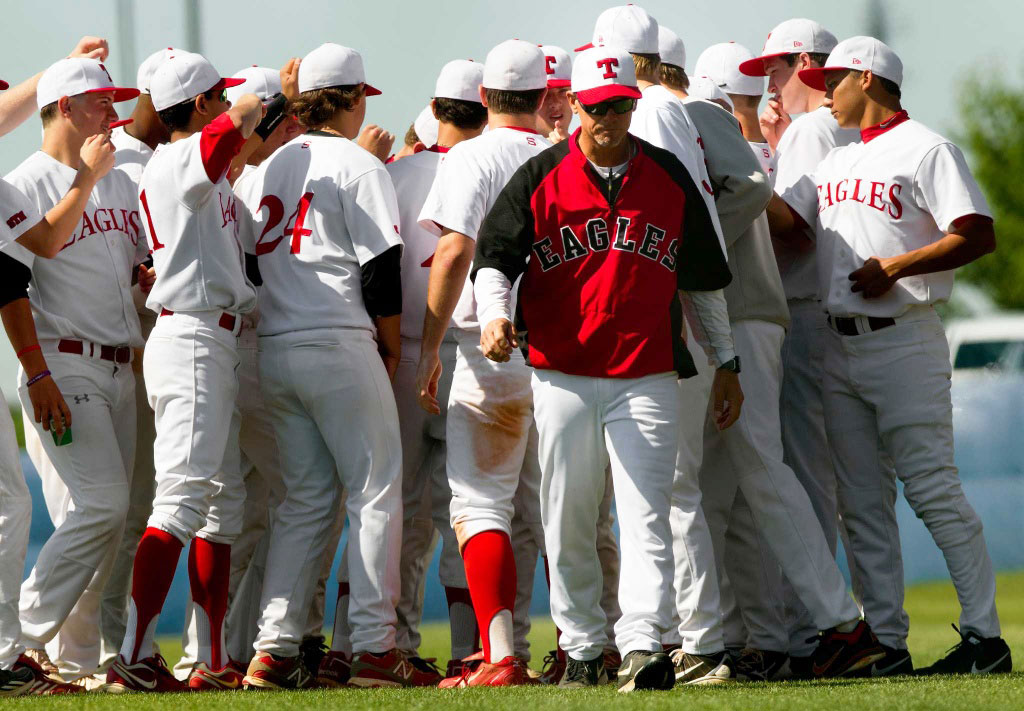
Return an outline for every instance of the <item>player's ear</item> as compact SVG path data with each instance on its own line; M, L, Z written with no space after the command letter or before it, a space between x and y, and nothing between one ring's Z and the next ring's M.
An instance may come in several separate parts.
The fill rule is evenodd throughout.
M866 70L861 73L860 82L862 90L866 93L875 85L874 76L872 70Z
M434 118L439 120L436 107L436 99L431 99L430 104L431 111Z
M481 83L481 85L479 88L479 97L480 95L482 105L486 108L488 105L486 95L486 90Z
M62 96L58 101L58 112L66 118L70 118L71 109L70 111L71 98L67 96Z
M202 93L195 97L194 102L194 109L197 113L202 114L207 114L207 103L205 94Z

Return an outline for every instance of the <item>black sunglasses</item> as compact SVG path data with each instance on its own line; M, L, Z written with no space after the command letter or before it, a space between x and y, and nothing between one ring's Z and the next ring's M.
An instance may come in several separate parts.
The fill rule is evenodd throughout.
M610 108L613 111L617 114L625 114L635 109L637 100L633 98L622 98L620 99L605 101L594 104L585 104L580 101L580 105L585 112L592 116L605 116Z

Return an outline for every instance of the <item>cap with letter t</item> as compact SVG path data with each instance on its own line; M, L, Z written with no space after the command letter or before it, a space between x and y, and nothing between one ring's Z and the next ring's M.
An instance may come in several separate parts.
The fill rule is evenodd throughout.
M540 46L545 56L545 68L547 76L547 88L565 88L570 86L571 81L572 61L568 52L560 47L552 45Z
M903 62L889 46L877 39L865 36L855 36L839 43L832 51L823 67L801 70L798 77L809 86L820 91L826 91L825 72L839 70L871 71L875 75L891 81L901 88L903 77Z
M185 102L207 92L230 88L244 83L244 79L230 78L222 78L219 73L205 57L195 53L183 51L174 53L158 66L150 81L150 91L155 111L160 111Z
M88 93L113 92L115 102L127 101L136 98L140 92L136 89L116 86L104 64L97 59L78 57L59 60L44 71L38 82L36 92L37 106L40 110L66 96L74 96Z
M629 52L617 47L607 46L589 48L577 56L573 66L571 91L582 104L590 105L606 101L626 98L639 99L642 95L638 88L633 60Z
M749 76L767 76L763 60L793 54L810 53L827 54L836 46L837 40L835 36L818 23L812 20L801 18L796 18L781 23L772 30L763 48L762 55L743 62L739 67L740 71Z
M592 42L575 50L582 51L592 47L603 45L612 45L634 54L657 54L659 50L659 30L657 21L638 5L630 4L611 8L601 13L595 24Z
M366 96L381 95L381 91L366 82L363 61L359 51L333 43L326 43L308 53L302 60L299 67L298 88L300 93L325 88L346 86L363 85Z
M495 46L486 57L482 83L486 89L509 91L529 91L547 88L547 76L545 66L545 55L539 46L520 40L512 39Z

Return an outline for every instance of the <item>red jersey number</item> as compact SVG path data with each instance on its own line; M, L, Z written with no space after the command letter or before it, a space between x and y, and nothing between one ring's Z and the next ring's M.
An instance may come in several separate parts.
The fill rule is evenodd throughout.
M272 252L285 237L291 236L290 249L290 254L300 254L302 237L310 235L312 231L304 226L308 211L314 196L314 192L307 192L300 199L294 210L286 221L283 232L269 241L265 241L267 237L281 222L284 216L284 207L282 201L277 196L269 194L263 197L258 209L268 208L268 214L265 226L256 244L256 255L261 256Z

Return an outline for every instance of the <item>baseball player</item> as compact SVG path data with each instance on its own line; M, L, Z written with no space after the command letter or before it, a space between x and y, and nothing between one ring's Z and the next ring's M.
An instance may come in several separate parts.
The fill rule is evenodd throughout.
M157 468L153 511L136 553L126 636L107 677L111 690L174 691L189 688L239 688L242 675L228 666L223 647L223 622L226 611L231 542L239 534L243 488L238 463L237 364L237 337L242 315L254 308L255 292L244 271L235 198L225 178L232 160L262 118L262 105L255 95L247 94L232 108L222 91L242 81L222 78L204 57L188 52L176 52L158 67L149 84L153 103L172 140L157 149L142 175L139 196L155 267L160 276L146 304L160 314L144 355L144 375L156 422L154 458ZM195 601L200 647L188 687L174 679L161 656L153 654L153 634L182 548L190 542L189 573L192 596Z
M84 140L78 171L67 194L41 219L32 201L5 181L0 181L0 270L3 274L0 307L8 337L33 386L27 389L33 412L47 430L53 422L53 430L63 437L66 424L70 425L72 415L50 372L38 340L27 291L31 275L32 254L45 258L57 253L78 226L96 183L113 167L113 150L102 132ZM0 417L0 537L5 547L0 577L0 663L0 696L66 693L83 690L80 686L61 683L40 667L33 658L24 654L18 606L28 536L31 500L18 459L13 423ZM38 74L15 87L13 97L7 101L0 99L0 134L15 128L35 105ZM96 50L96 56L106 56L106 42L95 38L84 38L72 55L79 56ZM0 89L7 89L7 82L0 82Z
M398 597L401 524L401 442L396 408L389 381L398 364L401 303L400 262L402 245L394 189L381 161L354 146L366 109L366 97L381 94L365 81L362 58L354 49L326 43L309 53L299 65L296 116L310 131L285 145L258 167L252 179L259 204L250 204L261 237L256 245L263 281L260 312L260 384L280 441L286 495L276 512L261 603L260 628L244 684L250 688L299 688L312 680L297 654L340 487L347 491L349 582L352 590L349 614L354 654L348 685L363 687L426 685L437 679L412 666L395 642L395 603Z
M511 39L490 50L485 65L480 97L488 108L488 131L477 139L461 143L445 155L419 217L419 225L440 236L430 270L426 312L416 386L422 408L435 415L441 412L438 390L442 371L440 347L453 315L458 345L447 412L447 473L452 492L451 524L459 543L483 647L479 665L442 682L442 686L501 686L528 683L527 667L514 648L513 625L520 576L528 576L523 559L513 554L511 519L516 512L534 529L539 528L538 496L539 472L528 369L521 357L510 366L496 367L478 350L479 330L471 283L467 280L480 224L509 178L522 163L551 144L536 131L536 115L547 87L544 54L538 46Z
M794 249L776 243L776 255L792 321L782 348L783 378L780 397L781 422L785 464L790 466L807 492L831 550L836 551L838 537L835 470L826 440L821 402L822 360L827 327L821 317L814 249ZM824 94L799 81L797 71L821 65L838 40L829 31L813 20L798 18L783 22L772 30L760 56L741 62L738 68L743 75L768 78L769 103L759 120L763 135L773 152L770 174L775 192L781 195L815 168L832 148L860 140L856 130L841 129L823 104ZM784 584L784 603L797 613L790 630L790 664L797 676L809 676L814 642L815 623ZM899 630L888 631L884 624L874 631L885 645L906 634L908 622L903 612ZM861 581L854 575L854 590L859 590ZM803 114L793 120L789 112ZM887 495L896 496L895 487Z
M139 239L139 217L133 185L127 175L115 169L98 182L78 227L52 260L29 261L33 277L29 294L47 362L73 414L79 415L78 436L72 446L60 447L34 422L42 449L31 449L56 529L42 551L22 591L22 634L25 645L47 671L55 670L44 647L54 637L81 596L83 608L92 611L62 633L66 640L55 648L70 652L63 671L76 678L93 674L99 662L98 606L124 523L134 447L134 380L129 366L132 347L142 345L132 292L137 265L147 258L148 245ZM97 59L69 58L50 66L39 80L36 97L43 125L43 146L8 175L8 180L30 198L39 213L46 212L63 198L76 176L81 148L88 137L106 132L117 116L112 104L134 98L139 91L115 86L103 64ZM21 391L24 414L31 413L27 389Z
M545 68L548 90L538 112L537 130L544 135L553 143L557 143L567 138L569 125L572 119L572 113L567 99L572 69L572 61L568 52L560 47L552 45L542 45L541 49L545 56Z
M580 53L574 65L570 100L582 126L568 141L528 161L505 187L481 228L474 271L483 352L494 361L506 362L523 336L532 373L543 476L541 494L547 547L552 564L552 615L563 632L559 643L570 656L562 687L595 686L608 680L603 662L605 620L598 604L602 583L596 551L596 526L607 464L611 465L623 535L623 569L619 594L622 616L616 627L617 647L625 653L618 674L619 691L671 688L675 682L672 661L661 650L661 638L671 621L671 536L668 513L673 464L678 449L680 396L673 353L689 356L673 333L681 334L682 316L677 289L718 291L731 279L700 189L672 153L628 137L629 121L640 95L630 54L613 46L598 46ZM736 374L723 369L715 386L716 410L729 409L718 423L727 428L739 416L740 392ZM511 284L522 275L516 329L511 325ZM551 312L550 303L583 304L581 313ZM643 304L643 315L626 308L626 303ZM724 298L717 292L717 310L724 313ZM723 320L712 312L704 315L719 325ZM715 335L729 340L728 329Z
M911 508L925 524L945 558L961 607L960 642L948 655L918 673L994 673L1012 670L1011 653L1001 635L995 603L995 580L980 521L963 494L954 462L950 389L950 360L944 330L933 306L949 297L955 269L996 249L991 212L958 147L912 119L900 103L903 63L889 46L871 37L854 37L837 44L822 67L800 71L799 78L817 91L826 91L825 105L842 128L860 129L861 142L832 150L810 175L789 188L784 198L804 223L790 214L780 231L798 243L807 237L801 227L813 224L818 254L818 283L829 328L825 344L824 394L825 422L836 468L841 515L848 530L854 562L865 583L865 613L870 616L887 609L891 615L879 625L896 630L902 609L903 574L889 545L899 539L890 485L879 481L890 476L888 467L878 465L884 454L891 460ZM910 665L905 637L886 642L886 657L875 666ZM882 609L877 602L882 596L892 597Z
M393 383L403 442L403 521L400 598L397 607L397 643L416 664L425 577L438 536L442 542L440 576L448 604L451 635L451 656L445 676L458 676L463 671L461 660L477 652L478 633L456 539L448 517L451 492L445 470L445 412L431 416L420 407L415 386L416 368L419 360L429 272L438 238L416 223L444 156L457 144L480 135L487 120L487 110L481 103L480 90L484 65L467 60L455 60L444 65L437 79L429 116L437 127L436 140L421 152L387 166L397 194L404 247L402 258L402 354ZM457 344L450 328L441 344L442 379L439 383L439 402L446 407ZM425 123L417 118L417 127Z

